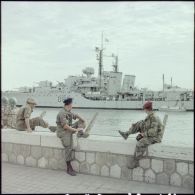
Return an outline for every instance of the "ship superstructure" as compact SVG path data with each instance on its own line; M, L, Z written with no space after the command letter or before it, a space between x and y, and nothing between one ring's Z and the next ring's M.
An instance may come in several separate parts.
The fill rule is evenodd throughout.
M15 91L6 91L2 94L10 98L14 97L18 100L18 105L23 105L28 97L32 97L36 99L39 107L62 107L62 102L64 98L69 96L74 98L74 107L81 108L92 108L115 109L142 109L144 101L148 100L153 101L153 105L154 109L159 109L164 106L171 107L177 106L185 110L193 110L194 95L194 91L178 87L172 85L172 78L171 80L171 84L166 84L164 81L164 73L163 76L163 83L162 90L158 91L155 91L144 88L138 89L135 85L136 76L128 74L124 75L119 71L118 60L118 55L114 54L108 55L104 55L103 36L102 37L101 47L96 47L95 50L99 68L97 77L93 76L95 72L93 67L87 67L82 70L83 75L77 76L70 76L63 81L65 82L59 82L54 86L51 81L43 81L37 82L38 86L30 87L22 87ZM103 67L103 57L111 57L113 60L113 71L105 71Z

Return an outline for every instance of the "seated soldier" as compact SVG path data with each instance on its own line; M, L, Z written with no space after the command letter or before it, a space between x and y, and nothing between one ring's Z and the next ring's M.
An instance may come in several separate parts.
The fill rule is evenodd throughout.
M147 115L147 117L143 120L139 121L131 126L127 132L125 132L119 131L120 135L126 140L130 134L132 134L139 133L137 137L136 136L137 142L134 154L134 159L132 163L127 167L130 168L130 169L138 167L139 163L138 163L145 153L148 146L152 144L161 142L162 138L162 124L159 117L156 116L152 109L152 102L149 101L144 104L143 108Z
M33 109L37 104L34 99L30 98L28 98L26 102L26 105L20 108L17 113L16 120L16 129L19 130L24 131L31 132L36 129L35 128L36 126L40 126L44 128L50 128L49 124L45 121L43 119L41 116L30 119L31 114L33 111Z

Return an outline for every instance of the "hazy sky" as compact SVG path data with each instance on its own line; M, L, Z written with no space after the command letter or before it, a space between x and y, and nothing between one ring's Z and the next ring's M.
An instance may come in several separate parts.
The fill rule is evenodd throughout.
M119 58L119 71L123 72L123 75L128 74L136 75L135 85L140 88L147 87L155 90L162 89L162 74L165 73L165 82L170 83L171 76L173 79L173 84L183 87L190 88L194 88L194 80L193 49L194 42L193 35L194 23L193 19L194 15L194 2L146 2L141 2L2 2L1 12L2 11L1 23L2 31L2 62L2 90L8 90L23 86L29 86L36 85L35 82L43 80L48 80L53 81L55 85L57 81L63 81L69 75L82 75L82 70L86 67L94 67L96 77L98 73L98 63L96 59L95 46L100 45L101 39L101 32L103 31L105 37L109 39L109 43L105 43L106 48L105 54L109 55L118 52ZM104 63L104 70L112 70L112 58L105 58Z

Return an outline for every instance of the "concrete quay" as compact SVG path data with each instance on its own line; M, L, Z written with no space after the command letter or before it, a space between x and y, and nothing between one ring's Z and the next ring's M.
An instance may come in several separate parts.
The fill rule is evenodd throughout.
M175 193L192 194L193 190L179 187L175 187L162 185L150 184L134 181L129 181L120 179L89 175L79 174L74 177L68 175L65 171L61 170L56 170L44 169L19 165L16 165L8 163L2 163L2 190L1 194L16 194L25 193L29 194L42 193Z
M124 141L121 137L99 136L91 135L87 138L78 138L74 135L74 150L73 154L74 160L72 164L75 170L79 173L85 175L89 175L102 178L102 180L109 177L111 179L117 179L128 182L139 182L154 185L162 185L172 187L180 187L189 190L194 190L194 172L193 147L185 147L169 146L163 143L156 144L149 146L146 156L139 161L139 166L134 169L128 169L127 164L131 163L136 143L134 139ZM31 133L23 132L12 129L2 129L2 141L1 145L2 149L2 161L8 163L16 164L29 167L60 171L64 173L66 169L66 164L64 158L64 150L59 138L57 138L56 134L51 132L35 132Z

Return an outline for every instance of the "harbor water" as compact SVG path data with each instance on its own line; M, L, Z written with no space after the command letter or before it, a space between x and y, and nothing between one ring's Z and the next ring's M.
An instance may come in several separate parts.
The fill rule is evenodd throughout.
M72 112L78 114L84 118L85 118L88 123L95 113L98 112L98 115L95 121L94 125L91 130L91 134L96 135L119 136L118 131L119 130L125 131L128 130L132 123L142 120L146 117L146 113L141 110L115 110L93 109L73 109ZM173 146L178 146L193 147L194 141L194 123L193 118L194 112L168 112L168 119L163 139L163 143ZM49 122L50 125L57 125L55 124L57 114L60 108L35 108L32 114L32 118L38 115L43 111L47 111L45 116L44 119ZM160 111L156 111L156 114L163 120L165 112ZM40 128L39 127L38 131L49 131L48 129ZM136 137L136 135L130 135L131 138Z

